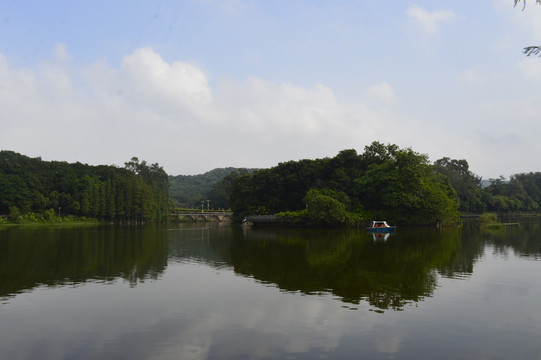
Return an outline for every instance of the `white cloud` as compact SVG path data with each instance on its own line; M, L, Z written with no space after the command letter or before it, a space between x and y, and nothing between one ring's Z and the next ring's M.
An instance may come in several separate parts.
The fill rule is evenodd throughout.
M430 12L416 5L410 7L407 11L407 15L414 20L416 24L420 27L424 35L431 36L438 34L440 26L450 22L456 18L456 16L454 12L450 10L438 10Z
M527 57L520 61L517 65L519 70L526 79L531 80L537 80L541 79L541 60L537 57Z
M138 49L133 53L125 56L122 63L122 67L127 77L132 83L135 88L133 92L139 92L146 97L147 96L164 99L173 103L180 102L183 104L198 103L205 103L211 100L211 95L206 75L198 67L179 61L174 62L170 64L164 61L161 56L149 47Z
M459 76L459 86L476 84L468 109L460 99L453 99L452 84L439 90L441 95L437 105L418 96L407 96L408 101L397 101L393 87L385 81L359 92L370 100L370 106L360 101L343 102L330 87L318 83L307 87L285 82L277 83L254 77L241 81L234 79L214 79L214 86L210 85L207 74L197 66L183 61L167 61L151 48L140 48L125 56L117 69L101 61L82 67L77 65L63 46L57 46L57 56L35 68L14 68L6 57L0 55L0 143L3 149L14 150L29 156L41 156L47 160L79 161L92 164L122 164L134 155L151 163L159 162L169 174L194 174L225 166L270 167L282 161L333 156L341 150L354 148L360 151L374 140L411 148L435 157L467 158L474 172L494 177L501 173L502 163L510 164L520 171L537 170L532 158L517 156L517 153L537 153L541 150L530 134L537 133L540 110L534 94L528 99L521 97L515 101L502 102L499 93L507 93L510 82L503 78L495 79L487 73L480 79L476 70L468 70ZM519 66L526 76L541 76L533 59L525 59ZM475 94L482 94L486 102L476 106L480 101ZM460 100L463 107L454 106Z
M457 81L463 84L470 86L477 86L482 85L486 82L485 81L483 77L478 70L474 69L469 69L467 70L462 72L457 75Z
M210 87L207 76L199 67L181 61L167 62L151 48L140 48L124 57L120 68L116 69L103 62L76 69L64 46L57 49L60 54L51 62L34 69L12 69L6 57L0 57L0 105L4 111L0 139L4 149L10 149L31 156L42 156L47 160L79 161L92 164L121 164L133 156L163 165L168 172L174 174L198 173L220 166L266 167L292 159L332 156L344 148L361 148L378 137L377 128L390 119L389 114L371 109L362 103L339 103L331 89L321 84L306 88L287 83L277 84L254 77L243 82L219 80L215 90Z
M371 99L384 103L390 104L395 102L395 95L393 89L388 83L384 82L374 86L370 88L366 91L366 95Z

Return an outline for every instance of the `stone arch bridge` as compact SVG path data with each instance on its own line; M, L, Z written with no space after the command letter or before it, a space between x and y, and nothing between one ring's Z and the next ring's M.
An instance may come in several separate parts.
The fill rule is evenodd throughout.
M208 212L209 211L202 212L198 212L172 211L171 214L171 220L175 221L184 222L195 222L199 221L204 222L232 222L233 212L224 211Z

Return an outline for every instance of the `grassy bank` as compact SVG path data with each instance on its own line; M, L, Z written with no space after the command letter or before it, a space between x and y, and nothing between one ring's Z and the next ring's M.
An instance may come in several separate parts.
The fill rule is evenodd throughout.
M84 225L95 225L100 223L96 218L77 217L72 215L64 216L66 217L57 216L52 212L47 211L43 213L36 213L30 212L16 216L4 217L0 217L0 226L29 225L77 225L75 226Z

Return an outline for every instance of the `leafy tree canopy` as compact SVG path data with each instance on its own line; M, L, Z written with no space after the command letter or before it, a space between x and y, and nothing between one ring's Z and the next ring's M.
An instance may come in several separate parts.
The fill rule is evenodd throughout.
M232 187L231 198L232 208L236 216L276 213L282 211L296 211L304 209L308 205L309 216L314 220L319 218L322 223L326 215L328 224L347 223L353 218L372 216L384 217L389 220L412 224L446 223L458 221L458 201L456 193L447 179L437 175L429 163L426 155L416 153L410 149L401 149L396 145L374 142L360 155L354 150L343 150L336 157L321 159L282 163L273 168L259 171L237 179Z
M20 214L30 211L44 213L50 209L62 214L121 220L128 219L160 220L166 217L169 209L168 190L168 176L158 164L147 165L145 161L140 162L135 157L125 164L125 169L112 166L92 166L79 163L71 164L55 161L49 162L43 161L39 158L32 158L10 151L0 151L0 213Z

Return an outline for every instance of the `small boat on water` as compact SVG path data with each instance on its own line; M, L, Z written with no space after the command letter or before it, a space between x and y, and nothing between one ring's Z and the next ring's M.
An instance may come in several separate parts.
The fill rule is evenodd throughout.
M372 222L371 226L367 227L367 231L371 232L386 233L393 232L396 230L396 226L392 226L388 225L386 221L372 221Z

